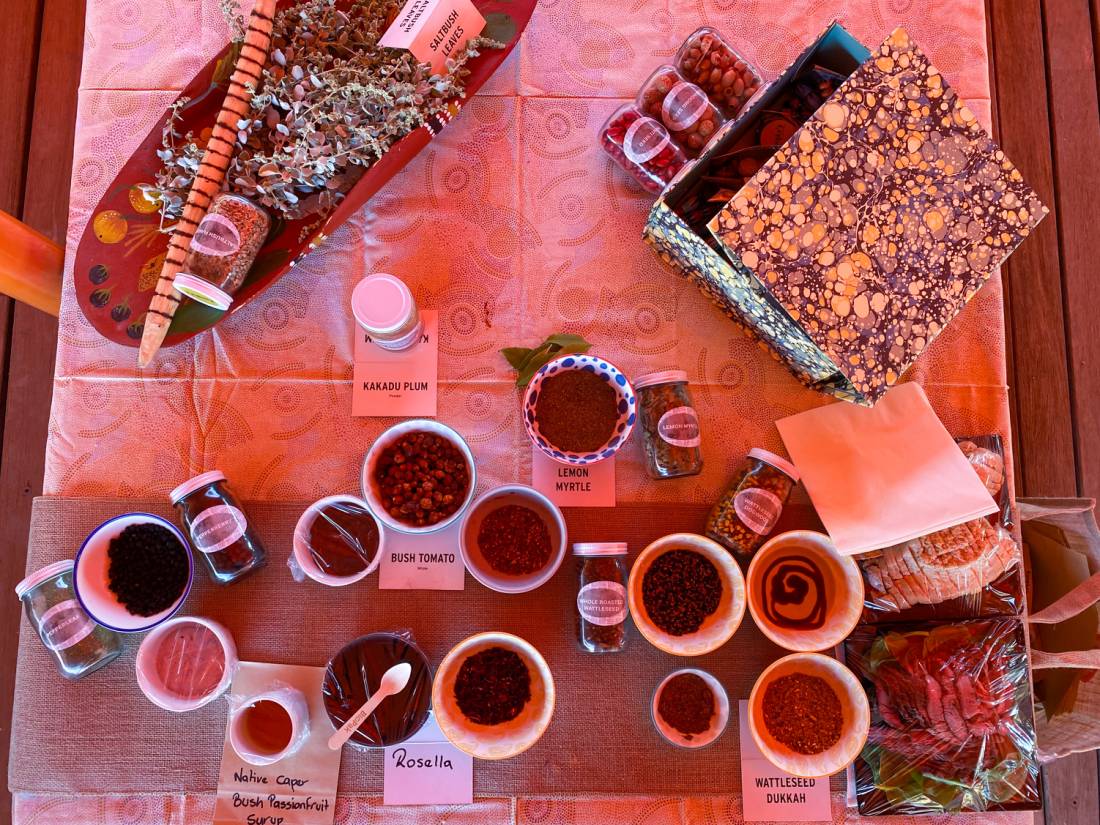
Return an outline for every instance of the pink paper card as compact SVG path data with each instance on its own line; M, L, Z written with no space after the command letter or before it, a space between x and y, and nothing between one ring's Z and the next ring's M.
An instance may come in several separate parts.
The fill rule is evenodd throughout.
M458 519L449 526L439 531L419 534L398 532L387 528L384 551L379 566L379 589L448 590L463 590L465 582L465 567L459 549L462 519Z
M354 352L352 415L368 417L434 417L437 413L438 379L438 311L425 309L420 314L424 324L424 331L419 343L403 351L389 351L374 345L364 331L357 327Z
M385 47L408 49L419 62L430 64L433 72L442 73L446 67L446 60L462 52L467 42L481 33L487 23L470 0L408 0L378 43Z
M533 446L532 451L532 486L560 507L614 507L616 503L615 470L614 457L586 466L567 465L552 459Z
M741 759L743 818L745 822L832 822L828 778L807 779L793 776L780 770L767 761L756 745L749 729L747 700L739 700L739 728Z
M444 805L467 804L473 802L473 758L447 741L432 714L421 730L403 744L385 749L383 804L388 805Z

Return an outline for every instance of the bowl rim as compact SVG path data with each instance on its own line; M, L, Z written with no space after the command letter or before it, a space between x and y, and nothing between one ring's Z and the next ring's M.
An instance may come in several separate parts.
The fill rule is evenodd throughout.
M676 747L688 750L702 749L714 744L727 730L731 712L731 706L727 690L714 675L700 668L684 667L672 671L661 680L654 690L650 701L651 719L653 725L663 740ZM708 738L697 743L676 740L669 737L658 722L658 701L663 689L672 678L687 673L696 675L703 679L714 694L716 703L716 713L719 723Z
M637 422L637 393L627 374L613 361L602 356L588 353L568 353L556 357L539 368L532 377L524 391L521 403L521 417L524 429L530 443L543 454L555 462L569 466L588 466L614 457L627 441ZM530 396L549 368L569 358L592 358L606 363L624 378L625 385L615 387L617 395L621 396L628 393L628 415L632 408L635 414L635 421L626 425L619 443L614 448L606 448L606 443L596 451L597 457L589 459L583 458L590 453L581 453L558 449L566 458L555 456L553 452L539 444L532 427L525 413ZM601 455L606 449L610 449L611 453L605 456ZM565 370L574 370L579 368L569 365Z
M539 741L549 726L556 708L556 688L552 672L545 658L535 646L520 636L504 631L483 631L466 636L449 650L435 671L432 688L432 708L436 721L447 740L457 748L473 757L489 761L496 761L514 757L527 751ZM457 672L456 661L471 648L483 642L505 643L525 658L529 665L535 668L544 684L544 705L536 723L537 731L517 748L502 754L488 755L453 740L449 734L450 722L438 711L442 704L440 700L444 686L443 681L449 670Z
M568 550L567 526L560 508L544 494L531 486L517 483L507 483L487 490L477 497L465 511L459 530L460 552L467 571L480 583L493 591L506 594L517 594L533 591L550 580L561 567ZM560 534L560 541L550 561L541 569L525 576L515 576L515 585L504 585L494 581L474 563L466 537L467 527L479 508L496 497L510 494L517 494L534 500L549 514L557 526Z
M303 512L296 523L292 536L292 556L304 574L311 579L322 584L334 587L346 586L360 581L378 569L385 546L385 529L379 517L365 500L350 494L334 494L317 500L308 506ZM304 546L305 542L304 535L326 505L344 503L361 505L374 521L379 535L378 546L374 557L364 570L350 576L340 577L324 572L313 562Z
M705 655L721 648L736 634L744 619L747 599L745 579L740 567L728 551L712 539L697 533L678 532L666 535L654 540L641 551L632 564L627 585L628 608L636 628L647 641L659 650L676 656L691 657ZM662 554L666 547L674 544L687 545L686 549L700 552L714 562L722 578L731 588L732 620L727 631L698 650L685 650L683 645L667 643L655 634L659 631L648 618L641 600L640 593L643 568L648 569L653 559ZM697 634L686 634L676 639L689 639Z
M175 615L153 628L140 644L135 657L136 680L144 695L154 704L163 709L174 712L187 712L198 709L211 702L227 690L239 666L239 659L234 639L228 629L218 621L201 616ZM199 624L211 631L220 643L225 662L222 677L214 689L203 696L190 699L176 698L150 677L151 667L147 662L169 628L186 623Z
M861 620L865 595L862 573L853 557L840 554L829 536L821 531L802 529L783 532L773 536L754 553L745 576L748 608L754 622L766 638L785 650L797 653L823 652L834 647L850 635ZM763 564L762 559L778 547L799 541L810 544L833 558L840 568L845 582L851 584L851 598L855 605L847 621L825 637L829 641L825 644L810 644L800 647L783 634L776 631L771 622L759 613L754 596L756 580L762 574Z
M434 419L414 418L395 423L378 435L365 454L361 467L360 478L360 489L363 499L377 519L386 527L399 533L418 534L438 532L450 526L461 517L474 499L477 483L477 467L473 453L463 436L448 425ZM371 478L373 467L381 450L401 436L414 431L428 431L445 438L458 448L466 460L469 471L469 486L463 502L455 512L436 524L418 527L401 523L389 515L374 492Z
M840 660L821 652L792 652L772 662L758 675L748 698L746 713L750 734L754 742L767 761L779 769L802 778L820 778L827 777L847 768L861 753L866 742L870 724L870 704L864 689L856 675ZM789 765L780 765L772 758L773 750L757 729L753 710L758 701L762 701L762 686L768 685L769 677L776 669L794 661L812 661L823 663L834 675L837 680L845 684L845 697L840 700L847 706L852 696L862 697L855 708L857 730L861 729L862 734L858 739L859 744L853 748L851 755L843 753L844 761L837 760L837 764L824 763L828 769L823 772L805 773L795 773ZM812 759L820 754L807 757Z
M192 549L189 542L175 524L160 516L144 511L135 511L117 515L105 521L89 532L83 541L74 558L72 581L73 590L82 609L99 625L119 633L141 633L156 627L174 617L186 601L194 583L195 561ZM188 561L188 574L186 586L178 599L158 617L139 617L153 619L146 624L138 627L128 628L119 627L106 623L90 609L80 586L78 572L81 561L93 540L97 538L110 525L117 521L141 516L145 520L134 523L154 523L168 528L182 544ZM112 600L117 601L111 593Z

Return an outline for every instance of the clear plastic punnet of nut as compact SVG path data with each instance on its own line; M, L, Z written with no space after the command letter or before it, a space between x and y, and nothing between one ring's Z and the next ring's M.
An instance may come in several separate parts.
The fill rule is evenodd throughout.
M636 104L645 115L661 121L688 157L697 157L710 139L725 120L718 108L699 87L688 81L671 65L660 66L646 81L637 95Z
M676 54L675 67L685 79L699 86L721 109L726 118L734 118L763 83L757 70L714 29L709 27L702 27L689 36Z

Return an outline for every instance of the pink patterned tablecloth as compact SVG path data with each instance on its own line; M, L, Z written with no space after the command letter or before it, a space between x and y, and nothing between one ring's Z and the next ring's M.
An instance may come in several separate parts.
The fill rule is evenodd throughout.
M305 499L358 488L359 463L369 442L390 420L350 418L353 320L347 310L351 287L366 273L386 269L409 282L421 306L441 309L440 416L471 440L483 485L529 480L530 460L512 381L498 347L538 341L554 330L579 332L630 373L675 366L688 370L705 428L706 470L692 481L656 483L644 478L638 443L628 444L619 460L618 496L631 501L712 500L748 447L781 448L774 419L823 403L739 333L690 285L674 277L639 239L650 199L603 156L594 137L605 117L700 24L716 25L770 79L835 16L866 44L877 45L898 23L907 27L986 125L990 114L984 0L617 0L543 0L515 54L445 132L348 224L291 274L217 329L163 353L144 375L136 369L135 351L104 341L83 318L67 282L63 301L45 482L46 495L124 498L161 495L198 471L221 468L245 499ZM228 39L218 0L89 0L67 237L71 254L107 185L180 88ZM1009 430L1000 281L993 280L909 373L921 382L945 423L957 435ZM385 822L520 823L740 823L739 799L729 796L685 799L658 798L482 800L467 809L390 809ZM173 795L72 797L24 794L14 790L17 822L178 823L210 821L212 799ZM379 799L341 799L336 822L382 821ZM855 820L839 797L833 801L835 822Z

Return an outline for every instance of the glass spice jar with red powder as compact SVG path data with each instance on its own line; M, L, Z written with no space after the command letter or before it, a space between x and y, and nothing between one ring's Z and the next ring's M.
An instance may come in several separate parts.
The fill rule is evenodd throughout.
M627 543L574 543L573 551L578 560L579 588L576 601L578 642L583 650L592 653L618 652L624 648L626 639L627 596L625 587L626 575L625 561L627 552Z
M659 194L687 162L687 156L672 138L665 126L658 120L644 115L632 104L625 104L613 113L600 132L600 143L604 150L647 191Z
M213 581L218 584L231 584L266 565L266 551L239 503L227 486L225 475L219 471L211 471L195 477L175 488L170 494L170 501L180 512L182 522L193 547L198 551Z

